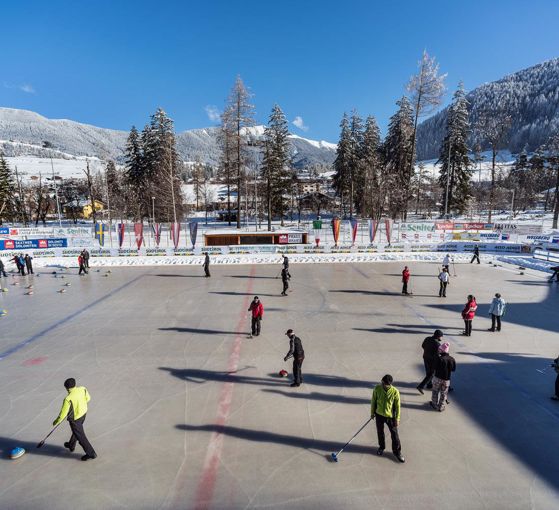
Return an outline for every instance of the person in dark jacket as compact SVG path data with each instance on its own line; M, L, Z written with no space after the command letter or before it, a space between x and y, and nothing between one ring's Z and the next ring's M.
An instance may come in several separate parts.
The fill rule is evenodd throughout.
M456 364L454 358L449 355L449 343L445 341L439 348L439 355L436 364L435 372L433 380L432 398L430 404L432 408L441 412L444 411L450 385L451 373L456 370Z
M17 272L19 274L21 274L22 270L20 263L19 257L18 255L14 255L11 260L16 266Z
M283 262L283 268L284 268L288 270L289 266L289 261L287 256L283 254L282 255L283 259L282 264Z
M303 381L302 372L302 366L305 356L301 340L294 333L292 329L288 329L286 333L290 340L290 346L288 352L284 358L284 362L293 356L293 372L294 382L289 386L294 387L299 387Z
M423 354L423 359L425 370L425 377L416 388L421 394L425 394L423 390L427 384L428 389L432 389L432 380L435 370L436 364L438 357L438 350L440 346L440 342L443 336L443 331L436 329L432 336L425 338L422 344Z
M205 274L205 277L210 277L211 275L209 269L210 264L210 260L209 253L207 252L204 253L205 257L203 265L204 270Z
M28 254L26 254L24 258L25 264L27 269L27 273L30 274L34 274L32 263L33 257L32 257Z
M18 270L19 274L23 276L25 275L25 260L23 254L18 255L20 256L15 256L17 257L17 261L16 263Z
M559 266L553 266L555 267L550 267L550 270L554 271L554 272L548 281L553 283L554 277L558 283L559 281Z
M555 392L553 396L551 398L552 400L559 401L559 357L557 358L556 358L551 366L552 366L557 374L557 376L555 382Z
M471 263L473 263L476 259L477 261L477 263L480 264L479 247L476 245L475 244L473 252L473 256L470 262Z
M290 279L290 275L288 270L285 266L281 271L281 275L283 286L283 290L281 294L282 296L286 296L289 285L288 280Z
M87 249L85 249L82 251L82 255L84 260L84 264L86 269L89 269L89 261L90 255Z
M0 258L0 276L8 277L7 276L7 274L5 270L5 266L2 260Z
M409 294L408 289L408 284L410 277L410 272L407 266L405 266L403 271L402 272L402 281L403 285L402 290L402 294L407 295Z
M261 331L261 321L263 317L264 309L263 305L259 300L258 296L255 296L249 307L248 311L250 311L252 315L251 318L251 332L252 336L259 336Z

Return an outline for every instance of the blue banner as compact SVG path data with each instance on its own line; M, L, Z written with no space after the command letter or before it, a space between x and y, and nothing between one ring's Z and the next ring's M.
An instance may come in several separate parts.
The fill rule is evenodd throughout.
M0 235L9 235L9 227L0 227Z
M18 240L0 240L0 250L15 250L38 249L65 248L68 246L68 242L66 238L60 238L58 239L40 239Z

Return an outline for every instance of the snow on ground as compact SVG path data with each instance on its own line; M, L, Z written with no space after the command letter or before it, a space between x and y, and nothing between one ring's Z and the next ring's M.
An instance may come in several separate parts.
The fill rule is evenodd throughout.
M18 174L24 183L28 182L42 175L43 179L52 177L53 167L55 176L59 176L63 179L76 178L85 178L85 171L88 160L92 175L100 172L104 172L105 167L105 163L95 157L78 157L68 155L70 159L57 158L53 158L51 165L51 159L29 156L5 157L11 169L15 172L15 168L17 167Z

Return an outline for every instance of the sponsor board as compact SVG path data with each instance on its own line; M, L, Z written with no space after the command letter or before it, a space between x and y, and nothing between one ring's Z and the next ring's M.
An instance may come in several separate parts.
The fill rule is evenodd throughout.
M61 255L60 250L34 250L33 252L33 256L36 257L49 257L49 258L62 256Z
M66 249L62 250L62 256L65 257L76 257L76 258L81 254L82 250L75 248L77 249Z
M93 257L103 257L118 256L119 254L117 249L95 249L90 251L90 256Z
M145 255L148 256L166 256L166 249L164 248L147 248L146 251Z
M279 237L279 244L302 244L303 242L303 234L301 233L290 233L286 234L280 234Z
M319 254L321 253L325 253L325 248L324 246L320 246L316 247L317 246L311 246L305 245L304 248L304 253L315 253Z
M426 252L437 251L437 245L429 244L412 244L409 248L411 252Z
M374 253L378 252L378 245L376 244L371 244L369 245L357 245L357 251L361 252L370 253Z
M542 224L533 224L511 223L495 223L493 229L497 231L501 231L519 234L537 234L541 233L543 229Z
M118 256L138 256L138 250L136 249L128 248L130 249L123 248L125 249L119 249L118 252Z
M387 245L384 247L384 251L387 252L403 252L405 247L404 246L403 244L390 244L392 245Z
M190 248L179 248L175 250L173 250L172 255L179 256L190 256L194 255L194 249Z
M38 249L67 248L67 239L36 239L20 240L9 239L5 240L0 240L0 250L17 250Z
M400 232L433 232L437 229L435 223L400 223L399 228Z
M438 230L453 230L454 228L454 223L452 222L435 222L435 229Z

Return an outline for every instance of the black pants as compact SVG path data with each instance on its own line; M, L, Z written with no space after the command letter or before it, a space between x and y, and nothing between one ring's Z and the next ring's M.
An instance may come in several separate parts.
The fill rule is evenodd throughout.
M408 282L403 282L402 292L403 294L407 294L408 292Z
M70 449L74 449L77 441L81 445L83 449L86 454L93 457L96 456L96 453L92 446L89 442L87 438L83 427L83 423L85 420L86 415L85 415L76 420L69 420L69 424L72 432L72 435L69 441Z
M286 280L282 280L283 286L283 288L282 295L286 295L287 290L289 286L288 281Z
M299 384L303 383L302 372L302 366L304 359L304 357L300 358L294 358L293 361L293 371L294 383Z
M553 275L550 277L548 281L551 282L552 282L554 278L559 282L559 271L554 271Z
M472 320L464 320L465 328L465 335L467 336L471 336L472 328Z
M209 267L205 265L204 266L205 276L208 277L212 276L211 275L209 269Z
M446 287L447 289L448 282L446 282L440 281L440 284L439 297L446 297Z
M82 273L82 272L86 274L88 273L84 264L82 263L79 267L79 275L83 274Z
M2 276L7 277L7 273L5 271L3 267L0 271L0 276Z
M90 265L89 267L89 258L84 258L84 264L87 269L89 269Z
M480 264L480 260L479 255L475 254L474 254L470 262L471 263L473 263L476 259L477 261L477 263Z
M558 398L559 396L559 372L558 374L555 383L555 394Z
M494 331L496 330L499 331L501 330L501 316L493 314L491 314L492 325L491 326L491 330Z
M401 452L401 446L399 438L398 431L397 427L395 427L395 419L386 417L381 415L377 414L375 419L376 423L377 433L379 448L385 450L385 442L384 423L388 426L391 436L392 444L392 449L393 453L398 454Z
M252 317L251 324L252 335L256 335L257 337L260 333L261 329L261 318L259 317Z
M33 269L31 264L30 264L28 265L27 266L27 270L28 274L34 274Z
M422 389L431 382L433 376L435 371L435 361L437 360L430 360L424 359L424 364L426 376L425 377L420 383L418 387Z

